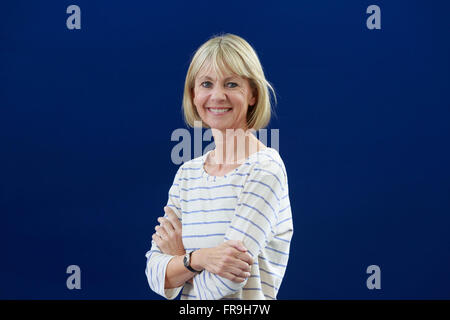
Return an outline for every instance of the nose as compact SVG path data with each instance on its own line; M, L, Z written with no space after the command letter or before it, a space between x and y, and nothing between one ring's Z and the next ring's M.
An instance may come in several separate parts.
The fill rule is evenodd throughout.
M215 85L211 92L211 100L214 101L225 101L226 99L226 95L224 90L225 89L218 85Z

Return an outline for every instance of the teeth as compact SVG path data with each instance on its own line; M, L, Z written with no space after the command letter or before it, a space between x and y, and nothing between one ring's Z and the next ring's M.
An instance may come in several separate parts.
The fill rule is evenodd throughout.
M224 113L230 110L231 109L221 109L209 108L210 111L217 113Z

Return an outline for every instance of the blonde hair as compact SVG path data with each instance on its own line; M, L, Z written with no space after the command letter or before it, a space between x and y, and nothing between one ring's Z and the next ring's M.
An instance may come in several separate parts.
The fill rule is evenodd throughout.
M249 129L258 130L267 126L270 121L272 112L272 108L269 91L271 91L276 104L276 98L274 89L266 79L260 62L256 53L249 43L242 38L232 34L223 34L225 35L214 36L198 48L193 57L188 70L185 81L183 100L183 109L184 119L187 125L193 127L195 121L202 121L193 102L192 90L193 90L196 78L199 72L206 63L210 63L214 70L220 74L229 71L248 80L252 89L256 91L256 102L254 106L249 107L247 115L247 125ZM209 127L208 125L202 122L203 127Z

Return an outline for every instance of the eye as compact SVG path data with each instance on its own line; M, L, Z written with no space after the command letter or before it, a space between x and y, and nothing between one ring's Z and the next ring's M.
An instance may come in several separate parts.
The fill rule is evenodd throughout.
M234 82L229 82L225 85L230 88L234 88L238 86L238 84Z
M210 81L205 81L200 84L200 85L205 88L210 88L212 84Z

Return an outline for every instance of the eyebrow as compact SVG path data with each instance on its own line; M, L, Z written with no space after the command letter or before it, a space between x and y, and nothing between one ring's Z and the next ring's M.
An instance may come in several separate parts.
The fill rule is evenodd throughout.
M225 81L236 78L239 79L239 77L234 75L232 76L230 76L224 79L224 81ZM212 77L207 76L203 76L198 79L215 80L211 78Z

